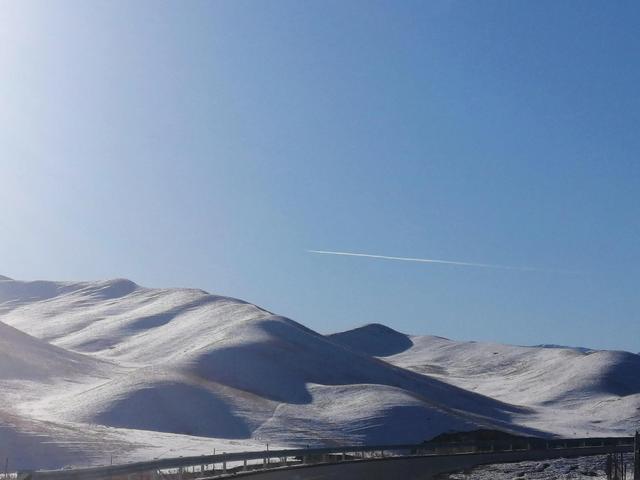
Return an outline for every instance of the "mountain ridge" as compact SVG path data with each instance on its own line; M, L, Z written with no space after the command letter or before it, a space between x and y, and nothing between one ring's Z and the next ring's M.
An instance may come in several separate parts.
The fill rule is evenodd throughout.
M593 427L608 434L626 432L637 415L640 394L631 371L636 368L635 358L607 352L591 357L576 351L452 341L441 337L405 335L379 323L324 336L294 321L238 299L213 295L197 289L149 289L122 278L95 282L24 282L9 280L0 282L0 323L15 331L16 344L34 345L72 357L85 366L82 373L57 367L43 377L0 379L8 393L0 393L0 400L15 402L11 414L37 425L55 425L55 432L80 429L90 436L109 429L109 448L127 453L129 459L144 459L162 447L167 438L187 451L199 451L206 437L228 448L247 448L264 439L279 445L321 445L330 442L355 443L416 443L446 431L490 428L530 435L558 435ZM563 361L587 370L573 379L569 368L563 382L574 381L570 386L558 381L545 388L535 379L546 371L533 368L538 360L550 369ZM598 419L592 426L570 412L570 407ZM78 454L83 460L96 453L88 447ZM555 421L554 408L562 412L563 421ZM612 404L611 408L596 407L604 400ZM0 342L0 358L9 348ZM534 394L534 401L526 401L526 395ZM56 442L64 446L64 433ZM18 429L22 439L30 435ZM135 446L127 438L136 438Z

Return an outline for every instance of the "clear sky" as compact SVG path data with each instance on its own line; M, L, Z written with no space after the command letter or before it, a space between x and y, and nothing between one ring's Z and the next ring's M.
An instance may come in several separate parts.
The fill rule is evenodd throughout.
M553 343L640 351L640 3L633 1L285 1L0 1L0 273L18 279L90 279L126 277L146 286L188 286L245 299L326 333L377 321L409 333L524 344ZM542 270L510 270L307 253L311 249L531 267Z

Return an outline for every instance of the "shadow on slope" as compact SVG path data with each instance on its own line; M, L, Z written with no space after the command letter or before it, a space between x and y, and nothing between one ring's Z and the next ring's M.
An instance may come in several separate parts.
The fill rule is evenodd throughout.
M308 404L314 401L307 384L332 385L355 385L359 384L384 385L399 388L419 397L424 404L446 411L453 416L472 416L488 423L509 421L513 414L526 413L527 409L500 402L419 374L395 367L385 362L359 353L344 347L321 335L302 327L290 320L282 317L272 317L253 323L253 329L259 329L261 334L252 336L263 340L216 348L198 356L186 367L188 371L202 378L288 404Z
M515 346L478 342L458 342L431 336L412 337L414 345L411 349L391 357L384 358L390 363L417 372L437 375L440 380L487 395L503 401L536 408L540 406L572 409L598 405L612 405L610 401L616 398L629 397L640 393L640 378L637 374L640 369L640 356L628 352L612 351L585 351L573 348L552 348ZM601 401L606 397L611 397L605 402Z
M73 293L78 293L86 297L97 299L114 299L126 296L141 287L128 279L116 279L93 282L82 282L78 283L72 282L32 281L19 281L6 278L0 278L0 312L5 313L23 305L49 300Z
M71 463L80 461L86 464L88 459L87 452L83 452L72 442L65 442L60 439L60 430L45 422L32 421L0 410L0 452L2 452L3 466L6 458L9 472L23 469L42 468L60 468Z
M80 290L79 291L91 297L102 299L114 299L123 297L128 295L140 288L137 284L130 280L119 278L98 282L92 282Z
M246 302L236 299L231 299L228 297L212 295L202 291L202 296L186 303L177 305L167 310L160 313L140 317L133 321L128 323L123 329L126 333L132 334L140 331L144 331L166 325L177 317L191 310L195 310L206 306L212 304L225 301L232 301L238 304L247 304Z
M369 324L358 328L344 332L332 334L327 336L333 341L347 347L371 356L385 357L400 353L407 350L413 346L413 342L408 335L398 332L384 325L378 324Z
M5 324L0 321L0 379L8 380L13 379L46 381L57 378L95 373L100 370L103 365L101 361L51 345Z
M632 353L620 351L594 351L574 360L573 367L575 371L571 379L564 384L564 389L559 389L555 396L546 403L566 399L590 398L599 395L614 395L620 397L626 397L640 393L640 378L638 374L640 370L640 356Z
M148 385L144 388L132 391L108 404L103 410L92 417L92 421L109 426L199 436L234 439L248 438L252 435L246 422L232 411L229 404L208 390L197 386L171 382Z
M640 393L640 355L627 352L597 352L590 355L608 355L612 357L610 364L610 368L604 372L603 379L605 390L614 393L619 396L627 396Z
M450 430L462 431L478 429L478 424L472 419L454 416L450 413L424 403L419 397L399 388L380 385L363 384L359 385L329 386L310 385L309 389L313 397L313 403L308 405L281 404L270 417L255 433L262 438L270 438L276 441L291 442L294 431L293 441L298 445L312 444L317 445L364 444L419 443L432 436Z
M25 303L29 303L49 299L73 290L73 284L59 282L37 281L19 281L8 279L0 279L0 304L6 303L19 305Z
M81 352L96 353L113 348L137 334L146 334L150 331L167 325L184 313L204 307L226 299L226 297L215 296L203 293L201 297L183 304L176 305L158 313L141 316L129 321L124 322L120 322L116 328L108 331L108 335L104 335L99 337L92 337L87 340L74 345L74 349ZM88 326L95 322L88 322Z

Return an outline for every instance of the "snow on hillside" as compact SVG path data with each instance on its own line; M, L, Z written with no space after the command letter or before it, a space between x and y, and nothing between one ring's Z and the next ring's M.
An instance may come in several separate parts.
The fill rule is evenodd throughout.
M479 466L467 471L449 474L442 474L438 476L438 480L465 480L469 479L482 480L511 480L515 478L522 478L528 480L603 480L607 479L606 470L606 455L573 458L564 458L540 461L529 461ZM625 462L628 472L633 472L633 460L632 455L625 455Z
M148 289L124 279L96 282L25 282L0 278L0 405L0 452L14 459L16 468L104 463L112 453L119 461L181 455L263 448L262 444L285 445L419 442L445 431L492 428L527 434L555 434L586 425L577 415L556 423L552 408L564 408L570 403L599 412L607 402L618 402L599 418L598 429L611 433L631 429L627 420L637 414L637 392L633 372L636 360L620 352L600 352L591 359L579 352L540 348L532 359L525 348L476 344L474 348L435 337L409 337L380 325L325 337L291 320L273 314L247 302L191 289ZM578 373L568 369L561 379L546 370L564 363L581 361Z
M631 433L640 420L640 356L628 352L614 351L599 351L577 348L526 347L474 342L459 342L433 336L409 336L379 325L369 325L351 331L332 335L333 340L355 350L372 352L372 345L393 345L398 348L388 354L380 353L376 354L390 363L511 404L529 408L533 412L518 421L531 427L564 435L623 435Z
M86 429L88 437L106 427L112 435L104 437L114 451L128 447L135 456L157 445L158 432L192 438L212 438L249 444L266 441L287 444L365 443L419 441L451 428L468 429L480 426L529 431L511 422L520 409L399 368L344 347L299 324L242 301L186 289L146 289L126 280L81 283L0 281L0 320L26 333L8 327L14 336L2 345L7 352L24 351L38 347L52 350L43 357L62 358L36 379L42 382L22 389L15 382L3 392L13 392L13 414L59 427L53 441L61 445L76 445L63 428ZM127 429L127 438L144 438L144 443L122 448L121 439L108 440L121 429ZM35 380L17 368L11 368L20 381ZM68 364L83 365L82 371L72 372ZM47 433L35 429L35 439ZM17 425L13 431L29 436ZM47 363L40 356L35 364ZM53 381L63 375L64 381Z
M72 377L102 370L106 370L108 366L99 360L76 353L68 351L32 337L6 324L0 323L0 380L48 380L59 378Z

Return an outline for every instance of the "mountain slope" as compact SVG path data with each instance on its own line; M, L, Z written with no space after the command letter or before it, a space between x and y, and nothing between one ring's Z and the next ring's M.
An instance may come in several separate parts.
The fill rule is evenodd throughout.
M584 419L568 416L554 424L551 407L565 408L569 401L594 409L595 392L601 391L603 402L625 396L624 415L634 415L636 389L632 376L603 374L608 368L616 371L623 360L613 351L582 363L586 373L570 388L561 381L547 385L546 369L555 365L550 358L578 360L578 352L541 348L534 359L521 347L489 346L474 348L436 337L410 337L378 324L326 337L290 320L243 301L191 289L148 289L122 279L97 282L23 282L0 278L0 336L5 330L8 341L0 342L0 359L7 358L4 378L0 367L0 400L12 407L5 413L39 428L28 430L13 422L14 437L39 439L54 431L54 441L67 453L59 457L96 458L90 444L78 446L78 432L103 439L104 448L130 459L150 457L167 447L165 441L191 452L210 452L212 439L228 451L266 441L280 445L417 442L449 430L491 428L526 434L553 434L584 426ZM628 429L627 419L609 409L598 427L605 432ZM30 352L25 365L17 352ZM527 366L543 360L537 371ZM534 392L536 401L522 401ZM511 378L503 385L498 383L499 377ZM636 367L630 356L628 370ZM494 347L503 353L493 355Z
M12 327L0 322L0 380L18 380L51 381L55 379L84 375L95 374L107 368L104 363L96 359L62 349L30 336Z
M269 419L272 429L277 417L285 430L287 418L281 405L310 405L315 401L308 384L331 386L354 385L388 386L404 390L414 403L419 400L423 410L445 412L454 424L502 426L509 429L511 415L522 412L516 408L389 365L336 344L329 339L291 320L277 316L239 300L210 295L198 290L152 290L121 280L83 284L58 284L44 288L43 282L36 282L37 292L61 292L54 296L29 294L11 299L13 308L2 319L62 347L81 351L131 367L145 369L138 379L129 372L125 377L118 376L91 391L99 392L94 400L90 392L81 396L86 400L66 399L56 410L67 419L122 427L133 425L125 419L137 419L136 427L176 433L223 435L227 438L247 437ZM217 425L234 424L234 428L217 430L204 427L201 419L198 428L178 414L156 413L144 422L136 405L143 409L146 403L170 404L174 413L181 408L177 392L181 392L194 406L202 404L202 410L215 407ZM379 416L368 412L369 404L365 402L359 410L365 419ZM351 441L371 441L366 428ZM424 436L438 433L427 426L421 431ZM28 291L28 285L22 284L15 291ZM393 415L382 420L393 423ZM319 440L305 436L304 442Z
M383 345L387 336L389 344L401 344L407 347L390 355L380 355L384 360L397 366L433 377L454 385L512 404L525 406L539 412L543 417L556 415L557 421L546 419L527 424L569 435L578 429L588 432L604 427L621 433L630 431L631 424L640 418L640 356L628 352L598 351L576 348L524 347L475 342L458 342L435 336L411 336L393 331L382 331L379 325L369 325L358 329L333 335L333 340L357 351L370 351L372 336ZM568 425L562 426L560 418L575 418ZM545 410L554 410L545 415Z

